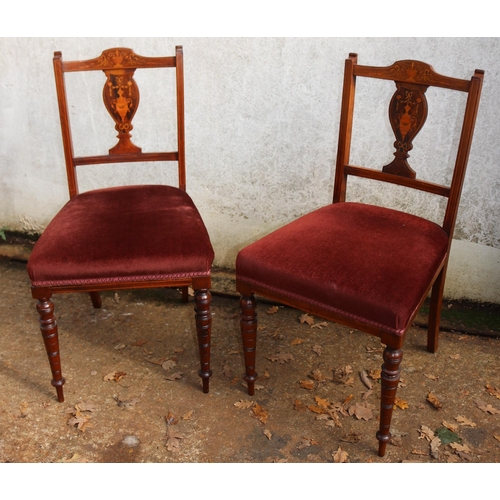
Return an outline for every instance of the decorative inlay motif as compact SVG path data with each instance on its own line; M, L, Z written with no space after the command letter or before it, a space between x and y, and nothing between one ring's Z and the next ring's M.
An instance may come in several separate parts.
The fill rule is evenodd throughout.
M106 51L100 56L99 61L102 66L110 66L112 63L112 68L103 70L107 77L103 92L103 98L105 106L116 124L115 128L118 132L118 136L119 142L108 152L112 154L137 153L141 152L141 148L134 145L130 140L131 136L130 132L133 128L131 121L132 121L139 103L139 91L136 83L133 77L135 71L135 67L130 67L137 57L131 50L125 49L114 49L110 51Z
M389 107L389 119L396 138L394 145L396 152L394 153L395 159L389 164L383 167L384 172L411 178L415 178L415 172L406 161L409 156L408 152L413 148L412 142L422 127L427 117L427 101L424 94L428 87L424 85L396 82L397 89L391 100ZM413 64L406 69L408 76L412 77L414 70Z

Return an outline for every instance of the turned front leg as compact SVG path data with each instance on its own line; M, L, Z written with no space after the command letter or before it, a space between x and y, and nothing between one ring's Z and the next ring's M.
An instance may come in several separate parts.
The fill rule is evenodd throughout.
M386 347L383 354L384 364L382 365L381 384L380 428L376 435L379 442L379 447L378 456L385 456L386 446L391 438L390 427L396 394L400 377L400 365L402 358L402 349L393 349Z
M211 293L206 289L195 290L194 298L195 302L195 317L199 347L201 368L199 374L202 379L204 393L209 393L209 382L212 372L210 369L210 354L211 332L211 324L212 320L210 304L211 304Z
M57 323L54 314L54 306L52 301L49 297L39 299L36 306L39 316L40 327L48 358L53 378L51 383L56 389L59 403L64 401L63 388L65 380L62 376L59 348Z
M246 375L243 379L247 382L248 392L250 396L254 395L255 385L255 381L258 376L255 370L256 352L257 321L256 302L253 294L250 296L241 296L240 301L240 307L241 311L240 318L240 322L244 353Z

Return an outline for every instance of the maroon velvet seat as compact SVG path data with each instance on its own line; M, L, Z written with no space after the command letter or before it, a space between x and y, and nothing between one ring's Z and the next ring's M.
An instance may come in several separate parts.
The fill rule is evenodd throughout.
M255 366L257 322L255 294L380 337L385 345L382 384L380 426L377 436L379 443L379 455L383 456L390 437L390 423L400 371L404 338L415 316L432 288L431 306L428 335L428 351L436 352L444 282L455 221L479 102L483 73L477 69L470 81L440 76L429 65L416 61L398 61L389 67L381 68L357 65L357 55L352 54L346 59L333 203L303 216L244 248L238 254L236 264L236 286L241 295L241 326L245 356L246 376L249 394L253 396L257 375ZM426 90L430 85L468 93L461 136L451 186L445 186L418 179L407 162L414 138L424 123L427 115ZM349 164L356 78L361 76L395 81L396 91L389 106L389 119L396 137L394 161L379 170ZM347 179L349 175L397 184L448 198L442 226L419 216L388 208L346 200Z
M188 302L188 286L194 288L195 316L200 351L203 392L209 392L211 316L210 305L211 267L214 255L208 233L199 212L186 190L184 130L184 92L182 47L177 47L175 57L140 57L128 48L107 49L97 59L63 62L60 52L54 54L54 65L70 199L49 224L32 251L27 267L40 316L40 324L59 401L64 401L57 328L52 299L52 294L88 291L95 307L102 307L99 291L137 288L174 287L182 289L182 300ZM175 71L176 91L177 151L143 153L141 148L131 142L132 119L139 105L139 91L133 77L136 69L171 68ZM69 120L69 110L64 73L96 70L102 74L104 104L114 121L119 140L107 155L75 157ZM179 187L164 185L143 185L121 186L79 192L76 174L76 166L126 162L173 162L177 164Z

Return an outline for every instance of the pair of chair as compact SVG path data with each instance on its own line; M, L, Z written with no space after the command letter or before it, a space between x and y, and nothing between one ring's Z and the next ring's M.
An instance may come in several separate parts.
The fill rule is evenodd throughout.
M427 347L433 353L437 348L441 305L449 254L480 98L483 72L477 69L469 81L439 75L427 64L417 61L399 61L388 67L359 66L356 54L349 54L345 69L333 203L299 218L240 251L236 263L236 286L241 296L241 323L248 393L253 396L257 374L255 369L257 320L255 294L377 336L386 345L383 356L378 454L384 456L390 436L390 423L399 378L404 338L428 293L432 290ZM188 285L195 290L195 315L200 351L203 392L209 391L211 318L210 305L211 267L214 255L206 228L193 202L186 193L184 149L184 105L182 48L177 46L175 57L144 58L125 48L105 50L99 58L78 62L63 62L60 52L55 54L54 65L70 195L70 199L45 230L33 250L28 265L33 297L37 299L41 328L59 401L64 401L56 322L51 296L56 293L89 291L94 307L100 307L99 291L151 287L181 287L186 302ZM451 182L447 186L418 179L407 161L412 142L427 118L426 90L432 86L461 92L467 95L462 128ZM132 120L140 98L133 76L137 68L171 67L176 69L178 151L146 154L131 142ZM119 141L105 156L74 157L64 79L65 72L101 70L107 75L102 98L115 123ZM394 81L396 89L389 106L389 120L396 139L393 161L379 170L349 164L357 77ZM178 163L179 188L155 185L108 188L79 194L75 171L77 166L138 161L174 161ZM442 225L398 210L346 200L347 176L386 182L440 196L447 200Z

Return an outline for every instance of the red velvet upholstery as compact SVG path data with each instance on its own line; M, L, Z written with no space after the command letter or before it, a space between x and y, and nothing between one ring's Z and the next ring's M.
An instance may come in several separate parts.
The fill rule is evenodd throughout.
M117 187L86 192L73 197L53 219L36 244L28 264L28 270L33 286L59 286L97 283L168 279L180 277L210 276L210 270L214 255L207 231L198 211L188 194L175 187L158 185Z
M243 249L237 257L236 270L238 281L263 288L322 308L396 334L403 334L422 297L447 254L448 237L440 226L424 219L390 209L357 203L339 203L324 207L300 218Z

